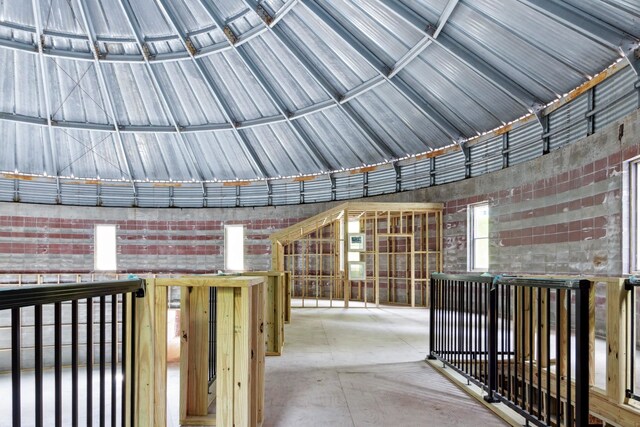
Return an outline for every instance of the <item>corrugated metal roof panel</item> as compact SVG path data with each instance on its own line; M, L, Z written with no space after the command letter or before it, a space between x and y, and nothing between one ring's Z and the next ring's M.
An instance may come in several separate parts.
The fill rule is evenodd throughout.
M257 182L250 185L241 187L240 188L240 196L239 198L240 206L267 206L269 198L267 185L263 182Z
M57 187L55 181L39 180L36 179L32 180L26 180L22 179L16 181L17 192L20 202L30 203L57 204Z
M199 169L203 174L205 179L209 180L216 179L222 180L245 179L255 176L255 173L249 161L242 148L241 143L233 131L225 131L227 132L184 134L183 138L190 142Z
M172 189L172 195L171 199L174 207L195 208L203 206L203 187L199 184L182 184L179 186L174 186Z
M314 105L329 99L327 94L281 42L269 31L262 36L253 39L239 48L244 50L260 70L272 87L280 96L288 111L294 111Z
M543 150L542 133L542 129L537 121L532 121L509 132L509 152L508 157L509 165L513 165L527 161L542 155Z
M484 142L470 147L471 173L472 177L478 176L482 174L492 172L501 169L503 164L502 148L503 144L502 136L496 136L498 137L491 138Z
M337 89L342 93L378 75L368 64L333 31L329 28L315 15L304 7L295 7L281 22L282 29L289 39L310 58L311 58L324 77Z
M397 89L386 83L370 91L354 100L350 101L356 111L367 123L386 143L394 148L396 157L402 157L412 154L428 151L432 148L442 147L451 143L450 138L437 128L433 126L426 116L414 108L408 99L401 94Z
M554 111L549 117L549 133L550 131L549 142L550 150L558 149L571 142L587 136L587 122L586 115L588 108L588 94L583 94L571 102Z
M139 207L152 207L154 208L169 207L170 203L171 192L170 187L162 186L155 184L138 184L137 187L138 194L137 195L137 202Z
M79 184L78 182L61 180L60 187L61 204L77 205L94 206L98 204L98 185L85 183Z
M117 184L112 183L101 185L99 189L100 200L103 206L107 207L112 206L127 206L129 207L134 205L134 197L133 188L130 183L126 183L122 182Z
M55 140L58 163L58 171L60 176L71 176L88 178L119 179L123 177L129 178L125 164L121 160L116 147L116 138L114 134L107 132L96 132L61 129L55 129L53 133ZM42 134L48 142L48 134L43 130Z
M396 173L394 168L386 168L368 172L368 196L387 194L395 192L396 188Z
M276 107L242 61L237 53L225 51L200 60L209 71L218 91L228 104L234 119L238 121L274 116L279 114Z
M331 180L326 176L319 176L312 180L304 181L303 180L304 198L305 203L309 203L330 201L332 193Z
M335 176L336 190L336 200L344 200L362 197L364 196L363 187L363 174L356 174L354 175L348 174L341 176Z
M597 110L594 120L595 129L598 130L638 108L640 108L640 88L634 88L638 78L631 68L631 66L619 72L611 78L606 80L595 88L595 107Z
M414 45L422 38L422 34L418 30L404 24L401 18L389 12L382 2L334 2L324 0L315 2L334 18L349 32L353 35L387 65L392 65L397 61Z
M206 203L208 207L236 207L236 192L239 187L231 186L227 186L217 183L206 183L207 194Z
M430 173L431 169L430 164L430 159L424 159L426 160L415 161L401 166L401 190L406 191L429 186L431 178Z
M24 52L6 49L0 49L0 88L2 95L0 98L0 111L34 117L46 118L46 111L42 97L42 83L40 77L39 67L36 56Z
M280 181L272 181L271 185L272 191L272 201L274 205L281 205L296 204L300 203L300 182L292 182L285 180Z
M158 79L161 85L166 88L167 100L178 123L183 126L217 123L228 123L224 115L210 90L199 77L197 67L191 62L182 61L165 63L155 66L158 73Z
M148 69L143 64L102 64L106 79L110 82L110 91L116 114L116 120L119 125L157 125L170 126L171 124L160 97L155 88L152 77ZM158 65L150 65L154 67Z
M7 179L3 178L0 178L0 201L6 202L10 202L14 201L14 198L16 194L15 189L15 185L14 180Z
M443 155L436 158L435 167L436 174L435 177L435 184L442 184L457 181L465 178L465 157L462 151L457 151Z

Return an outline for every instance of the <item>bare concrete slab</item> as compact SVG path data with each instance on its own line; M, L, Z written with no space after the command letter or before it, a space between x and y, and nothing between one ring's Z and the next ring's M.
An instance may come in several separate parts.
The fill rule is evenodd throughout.
M381 309L369 308L336 309L332 308L294 309L292 323L286 326L285 350L282 357L268 357L266 373L265 426L461 426L465 425L484 426L507 425L485 407L463 392L423 361L428 348L428 311L423 309L393 308L386 307Z

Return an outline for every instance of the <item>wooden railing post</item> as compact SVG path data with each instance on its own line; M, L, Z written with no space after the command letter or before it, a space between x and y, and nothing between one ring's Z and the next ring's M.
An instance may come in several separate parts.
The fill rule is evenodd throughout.
M144 298L137 298L132 302L136 305L135 310L135 361L133 374L135 378L133 391L135 406L135 427L152 426L162 427L166 426L166 348L167 288L156 287L156 280L147 280L146 294Z
M624 279L621 279L616 283L609 284L607 288L607 377L606 388L607 396L613 401L619 404L623 404L625 400L625 394L628 375L628 358L626 342L628 337L628 311L627 292L624 285Z

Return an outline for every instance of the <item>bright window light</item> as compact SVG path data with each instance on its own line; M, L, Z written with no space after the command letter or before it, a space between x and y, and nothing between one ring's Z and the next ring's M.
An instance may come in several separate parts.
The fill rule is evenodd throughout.
M489 205L485 203L475 205L470 205L468 209L469 215L468 221L469 227L469 259L469 271L486 271L489 267Z
M228 270L239 271L244 270L244 227L241 225L227 225L225 228L225 269Z
M116 234L116 225L109 225L103 224L95 226L95 231L94 252L95 256L94 261L94 269L98 271L113 271L117 270L117 257Z
M358 220L350 220L348 223L348 232L351 233L359 233L361 232L360 225L360 221Z

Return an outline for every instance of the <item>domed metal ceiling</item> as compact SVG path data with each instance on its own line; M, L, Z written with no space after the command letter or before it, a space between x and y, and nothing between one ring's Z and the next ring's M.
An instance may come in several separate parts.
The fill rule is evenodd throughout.
M636 0L463 0L285 0L15 0L0 2L0 171L58 177L74 177L137 181L217 181L303 175L382 163L458 143L540 109L635 49L640 37L640 3Z

